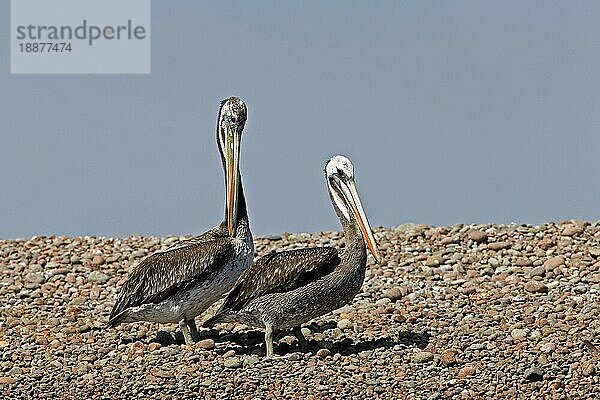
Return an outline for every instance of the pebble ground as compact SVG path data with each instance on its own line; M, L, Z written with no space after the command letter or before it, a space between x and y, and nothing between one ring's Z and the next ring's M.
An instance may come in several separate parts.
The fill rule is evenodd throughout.
M133 266L148 254L178 242L184 237L72 238L55 236L0 241L0 397L7 399L117 399L157 398L256 399L286 398L479 399L587 399L600 398L600 222L567 221L536 226L502 225L462 225L440 227L412 224L374 229L384 261L382 265L369 264L363 291L352 304L307 324L303 330L309 341L309 352L302 352L290 332L282 332L275 343L276 358L265 360L262 332L227 323L201 332L202 340L193 346L183 345L174 325L135 323L108 329L103 328L117 292ZM322 245L343 246L343 237L336 231L313 234L285 234L254 239L259 256L277 249ZM198 318L198 323L210 316L214 308Z

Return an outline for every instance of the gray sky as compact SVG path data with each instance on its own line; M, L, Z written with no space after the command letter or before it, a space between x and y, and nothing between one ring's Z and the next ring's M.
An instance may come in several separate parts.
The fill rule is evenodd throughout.
M600 131L600 2L535 1L371 2L228 2L152 1L152 71L151 75L9 75L9 0L0 0L0 144L0 238L49 234L121 236L136 233L159 235L202 232L222 220L224 199L223 176L214 137L215 117L219 101L232 94L242 97L249 107L249 118L243 138L241 168L254 234L338 229L339 224L327 196L323 173L324 162L334 153L346 154L355 164L358 190L371 224L389 226L408 221L436 224L487 222L535 224L572 218L600 220L600 185L598 181Z

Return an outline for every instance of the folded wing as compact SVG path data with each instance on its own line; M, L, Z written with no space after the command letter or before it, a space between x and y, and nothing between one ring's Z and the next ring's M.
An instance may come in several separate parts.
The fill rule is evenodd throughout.
M111 313L108 325L116 323L120 314L128 308L140 306L149 303L159 303L178 291L199 280L204 278L233 256L234 249L230 239L226 237L220 237L213 232L207 232L207 234L197 237L163 251L159 251L145 258L132 271L127 281L123 286Z
M336 248L326 247L317 247L272 253L258 259L241 275L233 289L229 293L224 303L216 314L228 311L238 311L253 299L269 293L285 292L293 290L317 279L331 272L341 262Z

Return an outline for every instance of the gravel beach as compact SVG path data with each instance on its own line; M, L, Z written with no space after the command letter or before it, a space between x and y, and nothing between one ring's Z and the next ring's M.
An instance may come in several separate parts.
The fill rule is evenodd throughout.
M440 227L412 224L373 229L384 259L383 266L369 262L363 289L352 304L305 325L304 333L309 341L309 353L302 353L290 331L277 336L274 359L264 359L263 332L225 323L212 330L201 330L202 341L187 347L176 333L176 326L145 323L125 324L113 329L103 328L118 290L132 267L148 254L175 244L186 237L73 238L56 236L0 241L0 396L7 399L45 398L60 399L204 398L209 399L329 398L438 399L454 398L583 399L600 398L600 222L569 221L538 226L502 225L461 225ZM340 233L330 231L312 234L288 234L255 238L257 254L261 256L274 250L320 245L344 246ZM197 319L199 323L213 314L215 306Z

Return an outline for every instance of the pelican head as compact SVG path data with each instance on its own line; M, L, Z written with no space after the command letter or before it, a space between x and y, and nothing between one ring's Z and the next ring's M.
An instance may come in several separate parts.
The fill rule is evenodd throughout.
M354 168L351 162L347 157L340 155L336 155L329 160L326 165L325 170L326 179L330 195L336 207L347 221L351 223L357 224L370 252L379 264L381 261L381 257L369 223L357 192L354 179Z
M225 172L226 194L226 208L227 224L230 236L234 236L237 224L238 188L240 180L239 171L239 162L241 138L247 116L247 109L245 103L240 99L236 97L229 97L221 102L217 120L217 140L223 163Z

